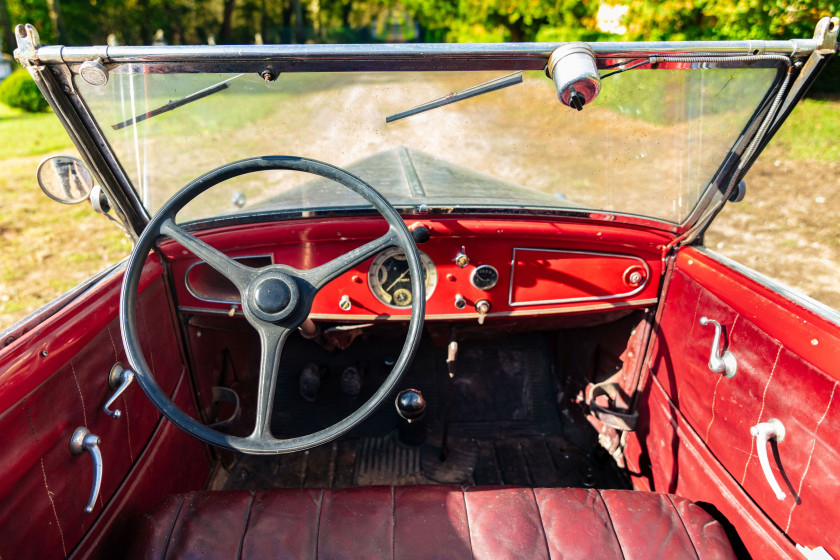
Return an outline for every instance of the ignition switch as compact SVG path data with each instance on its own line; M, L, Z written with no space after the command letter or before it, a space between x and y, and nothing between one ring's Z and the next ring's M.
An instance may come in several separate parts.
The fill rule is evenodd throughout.
M455 259L455 263L461 268L465 268L469 264L470 260L465 251L465 247L462 245L461 251L457 253Z

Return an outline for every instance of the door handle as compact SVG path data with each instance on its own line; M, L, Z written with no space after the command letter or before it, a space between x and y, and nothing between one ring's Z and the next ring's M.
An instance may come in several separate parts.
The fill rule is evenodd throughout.
M702 316L699 321L701 325L705 326L709 324L714 326L715 332L708 364L709 369L716 373L723 373L726 378L731 378L735 376L737 369L737 362L735 356L727 350L721 351L722 347L723 328L718 321Z
M73 434L70 441L70 447L71 453L75 456L80 455L86 451L90 453L93 463L93 471L94 477L93 484L89 499L84 511L89 514L93 511L101 486L103 470L102 456L99 447L101 443L101 438L91 433L87 428L79 427Z
M118 409L111 410L110 408L125 391L134 379L134 373L130 369L124 368L121 363L116 363L110 370L108 379L109 387L116 392L109 398L103 408L104 412L115 419L121 418L121 411Z
M771 419L766 422L758 424L750 428L750 434L756 438L756 445L760 464L769 485L779 500L784 500L786 496L777 482L770 468L767 452L767 445L770 439L774 439L778 442L784 441L785 431L783 424L778 419Z

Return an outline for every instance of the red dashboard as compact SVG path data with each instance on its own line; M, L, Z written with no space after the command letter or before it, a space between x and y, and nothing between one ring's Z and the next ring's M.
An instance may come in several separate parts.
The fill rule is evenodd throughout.
M405 221L411 229L422 226L431 231L429 240L417 246L432 265L432 281L427 278L426 320L476 319L485 314L487 318L572 313L648 306L656 302L662 268L661 254L670 237L665 233L620 224L551 219L487 219L479 217L410 218ZM198 236L221 251L252 266L280 263L303 269L313 268L386 233L387 223L379 217L311 219L222 227L202 233ZM399 277L386 280L375 295L378 272L383 281L388 273L378 265L375 256L329 283L315 298L310 317L317 320L344 321L407 320L411 306L398 307L411 297L401 292L394 300L381 292L403 280ZM240 314L239 296L234 287L207 265L170 239L160 244L174 274L179 309L192 313Z

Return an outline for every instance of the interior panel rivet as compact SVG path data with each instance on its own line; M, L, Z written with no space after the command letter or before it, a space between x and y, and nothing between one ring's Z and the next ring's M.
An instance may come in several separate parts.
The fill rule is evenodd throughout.
M811 344L815 346L818 345L819 341L816 339L812 339L811 342Z

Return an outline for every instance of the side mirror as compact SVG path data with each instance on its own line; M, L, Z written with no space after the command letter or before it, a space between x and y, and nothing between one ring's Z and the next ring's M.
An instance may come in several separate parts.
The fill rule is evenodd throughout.
M83 162L76 158L68 156L52 156L41 162L36 173L38 183L43 192L51 199L64 204L75 204L87 200L94 184L92 175Z

